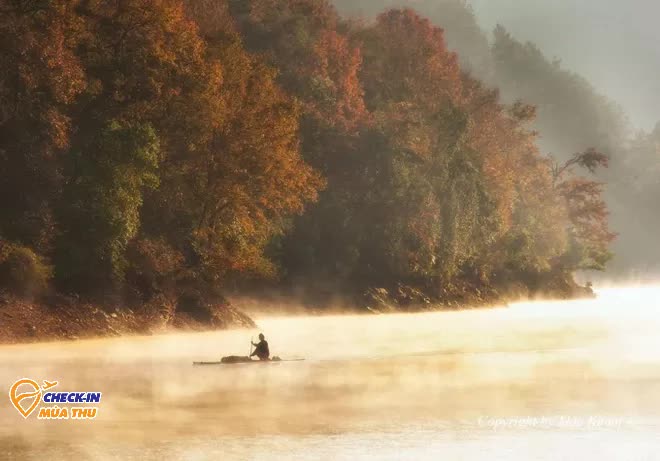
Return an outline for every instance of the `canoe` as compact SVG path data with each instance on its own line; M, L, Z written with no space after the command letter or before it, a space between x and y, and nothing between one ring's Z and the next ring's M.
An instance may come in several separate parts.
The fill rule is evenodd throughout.
M272 363L289 362L304 361L304 359L282 359L279 357L274 357L269 360L253 360L249 357L241 356L228 356L223 358L218 362L193 362L193 365L224 365L247 364L265 364Z

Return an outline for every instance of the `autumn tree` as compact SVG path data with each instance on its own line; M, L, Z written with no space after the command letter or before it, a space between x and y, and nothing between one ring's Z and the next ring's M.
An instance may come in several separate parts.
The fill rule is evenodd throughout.
M128 244L136 237L141 224L140 213L146 190L157 187L159 180L158 169L161 159L203 138L204 123L213 124L213 118L202 121L199 116L209 115L215 96L208 86L220 81L220 70L206 62L203 43L193 23L186 19L180 2L165 0L154 2L138 0L124 2L81 2L76 10L84 27L78 51L78 58L85 70L88 83L70 113L78 128L70 143L64 163L64 173L67 179L62 199L58 207L58 217L62 227L56 253L56 276L61 287L71 291L85 290L89 293L114 293L121 287L127 264L125 257Z
M393 177L386 189L393 192L399 201L388 200L393 206L380 225L386 229L396 225L388 234L397 236L398 259L408 276L437 276L446 282L458 275L463 267L480 252L483 240L477 234L492 232L489 215L494 209L483 179L483 157L467 141L472 117L462 101L463 79L456 55L447 50L442 31L410 10L392 10L381 15L374 26L361 35L364 45L364 62L362 77L365 81L366 106L373 110L381 130L389 138L392 151L387 160ZM413 219L398 210L410 210L412 205L416 211ZM401 255L409 255L408 260L401 260Z
M173 254L181 273L201 283L218 284L226 275L274 272L263 251L273 235L281 233L285 219L292 213L301 213L305 204L313 200L323 180L300 159L298 133L299 106L275 83L275 71L258 58L245 52L232 24L216 22L213 30L201 30L179 0L157 0L43 2L15 0L2 3L0 59L3 64L0 74L0 159L4 169L0 184L6 205L0 224L0 236L30 245L52 258L59 289L90 295L115 295L123 293L127 274L145 273L138 265L148 264L141 249L160 248ZM25 191L18 199L8 200L20 185Z
M278 71L278 83L300 101L301 112L300 127L301 151L305 159L326 177L327 187L320 195L319 202L294 221L285 238L276 245L285 274L290 276L318 274L318 280L336 270L343 272L352 264L355 247L347 236L356 208L355 201L362 187L359 145L364 142L359 137L360 130L371 125L370 117L364 106L363 92L358 75L361 59L360 50L340 28L340 19L328 2L317 0L289 0L285 1L256 0L245 2L229 2L230 11L248 48L265 56Z
M150 302L205 296L208 302L231 282L263 277L319 292L330 289L355 294L374 287L399 287L405 283L439 300L519 284L534 290L555 279L570 288L572 270L604 267L613 236L608 227L602 184L572 171L582 166L592 173L607 163L598 150L588 150L555 165L541 154L536 128L549 112L536 87L528 90L532 105L509 97L524 91L528 82L549 81L559 94L580 97L585 110L572 122L609 107L582 82L547 64L534 47L521 45L500 30L493 52L501 76L539 61L548 75L507 82L504 96L466 71L467 63L446 43L447 36L469 49L484 49L469 8L461 1L416 2L439 17L452 18L468 27L448 33L410 8L384 11L373 22L345 21L327 0L87 0L0 0L0 205L0 285L22 293L46 290L52 273L58 289L99 299ZM589 136L597 139L602 132L588 125ZM565 128L571 138L577 127Z
M52 249L55 225L53 206L62 186L61 155L68 149L73 125L67 110L86 86L85 72L76 53L82 25L74 13L76 1L53 2L29 0L2 0L0 4L0 207L0 236L31 246L39 253L46 254Z
M588 270L603 270L606 264L612 257L609 247L616 235L609 231L607 218L609 214L603 196L603 184L587 178L574 176L573 167L582 167L594 174L598 168L607 168L609 162L608 157L594 149L589 149L583 152L578 153L562 164L553 164L553 178L555 186L566 202L570 225L567 230L569 238L569 247L562 259L562 265L569 270L583 269Z
M272 237L282 233L285 219L290 215L302 213L305 203L315 200L317 191L323 183L319 175L303 162L299 154L298 123L300 108L276 83L274 70L244 50L240 39L230 24L228 13L222 5L212 2L192 2L188 4L188 14L198 21L207 44L206 55L213 62L221 63L223 67L223 82L217 89L222 102L222 121L216 126L210 127L207 140L199 146L193 158L173 158L168 168L172 171L171 182L162 195L163 203L150 228L173 227L171 223L179 223L192 252L199 261L200 273L214 281L228 275L247 277L254 275L273 275L275 268L263 253Z
M537 109L520 101L506 106L499 95L462 70L457 55L447 49L443 31L411 10L390 10L380 15L374 23L342 23L326 2L309 0L280 2L277 10L270 1L230 2L230 10L248 46L268 57L280 71L280 82L302 101L302 154L328 177L328 185L316 205L296 221L279 248L286 273L307 285L322 280L321 285L362 287L407 282L419 284L444 293L464 283L483 285L520 281L534 285L549 274L562 273L559 262L567 250L569 221L567 202L555 186L551 164L540 154L533 126ZM359 48L359 61L345 69L350 53L318 61L339 43ZM320 70L332 80L353 83L331 86L337 94L317 91ZM341 116L340 108L353 107L356 123L348 124ZM340 41L326 42L325 37L343 37Z
M368 21L389 9L404 8L413 9L417 14L430 20L433 25L443 29L448 48L457 53L463 70L484 81L491 83L494 76L494 68L491 54L488 34L482 30L477 21L474 10L468 1L463 0L335 0L333 2L341 14L361 20Z

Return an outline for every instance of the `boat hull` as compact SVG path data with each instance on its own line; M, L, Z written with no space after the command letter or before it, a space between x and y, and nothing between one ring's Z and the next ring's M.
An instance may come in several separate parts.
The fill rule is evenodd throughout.
M286 359L284 360L278 357L274 357L268 360L253 360L249 357L241 356L229 356L221 358L221 361L205 362L193 362L193 365L226 365L249 364L263 364L274 363L287 362L302 361L305 359Z

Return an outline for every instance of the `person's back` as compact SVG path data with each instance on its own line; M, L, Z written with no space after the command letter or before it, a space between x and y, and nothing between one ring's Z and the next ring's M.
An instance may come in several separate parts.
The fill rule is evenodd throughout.
M260 333L259 337L260 341L259 343L252 343L255 347L254 352L249 357L257 356L261 360L269 360L270 355L268 343L265 339L264 335Z

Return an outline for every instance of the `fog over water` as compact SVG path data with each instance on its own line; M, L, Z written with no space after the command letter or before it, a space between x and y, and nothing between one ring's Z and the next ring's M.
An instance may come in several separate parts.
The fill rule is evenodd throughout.
M192 367L193 360L213 360L228 354L247 355L250 337L258 331L233 331L0 347L0 386L4 396L16 378L59 380L59 391L103 391L103 396L96 421L39 421L34 414L26 420L13 409L6 397L0 399L0 458L19 459L207 459L484 459L660 459L660 336L660 286L600 290L598 300L522 303L507 308L412 315L296 317L273 316L257 319L275 354L286 358L305 357L305 362L224 366Z

